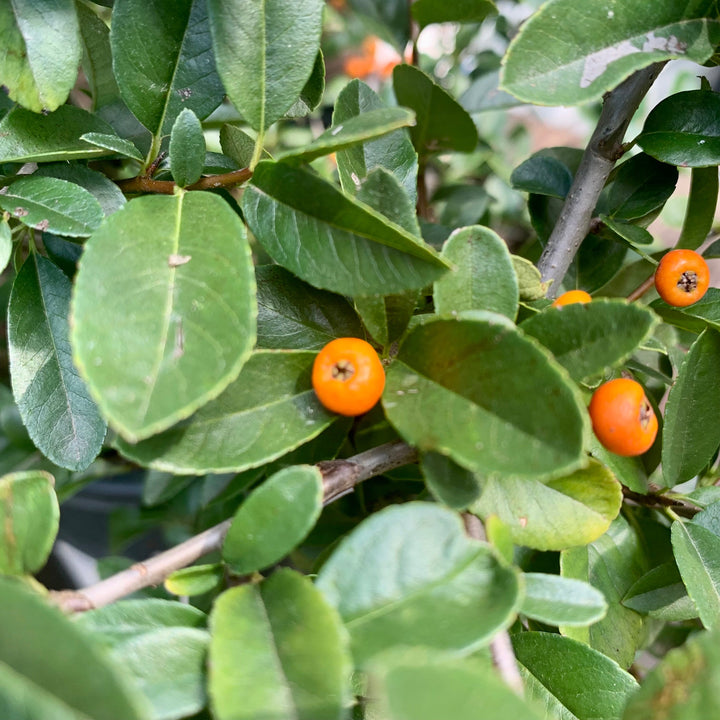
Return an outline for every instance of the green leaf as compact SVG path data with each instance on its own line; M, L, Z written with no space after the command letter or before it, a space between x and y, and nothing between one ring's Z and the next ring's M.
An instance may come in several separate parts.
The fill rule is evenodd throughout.
M623 708L638 686L634 678L609 658L581 643L554 633L534 632L522 632L512 636L513 648L519 662L526 671L526 698L535 700L545 707L548 717L559 717L565 720L619 720L622 716Z
M631 244L635 246L646 246L654 243L654 238L650 232L643 227L624 221L619 221L600 213L599 218L606 228Z
M143 157L134 144L130 141L119 137L115 135L95 132L89 132L81 135L80 139L92 145L114 153L134 159L140 162L143 162Z
M456 22L466 22L470 23L481 22L487 15L498 12L492 0L457 0L451 4L442 0L417 0L411 7L411 11L414 18L422 28L433 23Z
M6 689L15 696L17 714L10 714L12 718L29 717L25 713L26 706L35 707L32 720L91 718L95 720L147 720L151 717L147 702L133 686L128 675L90 635L83 631L57 609L48 605L42 598L16 582L0 578L0 593L3 605L0 622L0 695L5 696Z
M149 196L133 199L122 211L111 216L86 244L76 279L72 308L72 343L76 361L105 417L130 442L152 435L176 423L222 392L236 377L254 345L256 320L255 287L252 263L243 224L220 196L196 192L169 197ZM152 228L152 242L146 242L148 228Z
M82 66L89 86L93 101L93 109L97 110L114 102L119 98L119 91L112 67L112 56L110 42L109 27L87 6L81 3L76 3L81 38L83 46L83 57Z
M352 307L344 297L317 289L303 282L279 265L256 266L258 314L258 347L272 349L297 349L318 350L337 337L361 337L363 333L361 325Z
M513 569L500 563L488 545L468 538L458 514L433 504L412 502L389 507L372 515L346 536L320 570L316 584L333 606L337 607L352 639L353 658L360 666L377 654L398 644L446 650L469 652L487 643L494 633L505 627L512 621L520 599L518 577Z
M265 0L259 3L248 0L207 0L218 70L228 97L252 128L261 132L284 115L298 99L313 71L318 53L322 24L323 0L305 0L301 3L288 3L283 0Z
M711 633L702 632L694 635L681 647L671 649L663 659L645 677L641 686L630 699L622 716L623 720L702 720L720 714L720 702L717 690L720 680L720 637L717 632Z
M720 288L710 287L702 299L690 306L681 309L670 306L659 299L651 303L650 307L662 317L665 321L682 328L699 334L707 325L720 331Z
M635 303L628 303L622 300L610 300L596 299L589 303L578 303L558 308L550 308L529 318L520 326L523 333L536 339L552 352L555 358L569 373L575 381L584 381L620 364L649 337L657 324L657 317L649 310Z
M172 472L190 474L238 472L270 462L317 436L339 417L320 406L311 385L311 368L316 352L297 352L256 351L245 364L238 378L219 397L205 405L184 423L136 445L120 440L117 445L123 454L141 464Z
M224 124L220 130L220 142L223 153L235 161L239 167L246 167L250 165L253 155L256 141L241 129L235 126L228 124ZM263 158L270 158L267 152L263 152Z
M622 601L623 605L636 611L666 622L680 622L697 618L698 612L693 601L688 595L675 561L671 560L651 569L630 587Z
M399 52L403 52L410 38L410 14L405 0L348 0L348 3L354 12L358 13L371 33L394 45Z
M566 627L573 626L585 626L601 620L609 609L603 593L586 582L565 577L541 573L524 573L525 593L520 609L520 613L546 624Z
M662 468L664 481L669 488L697 476L713 457L720 443L720 430L715 423L708 423L708 418L717 417L720 412L720 400L715 389L720 385L720 332L709 327L693 343L684 360L668 396L664 414L662 453Z
M601 3L587 7L572 0L553 0L543 6L525 23L508 48L501 74L501 88L527 102L550 105L573 105L600 99L605 92L613 89L635 71L654 63L680 57L702 63L711 56L720 36L720 26L714 18L713 0L699 0L689 5L683 0L671 0L660 6L648 4L614 3L611 9Z
M225 569L222 563L215 563L211 564L197 565L175 571L164 580L164 587L168 592L178 596L192 596L201 595L215 590L223 584L225 577Z
M646 153L664 162L685 167L706 167L720 165L720 122L717 117L720 110L720 94L707 90L694 90L674 94L662 101L651 111L646 120L641 133L636 141Z
M526 192L564 199L570 189L573 179L573 175L567 166L557 158L541 150L526 160L513 170L510 179L513 188Z
M563 372L535 343L523 337L508 319L492 313L477 313L467 317L432 319L413 329L406 337L397 357L388 370L383 402L388 418L405 440L423 451L441 452L468 469L488 475L497 473L506 477L545 478L575 469L583 463L583 449L587 428L587 414L574 386L568 383Z
M141 123L155 135L168 135L182 108L191 109L199 119L204 119L222 102L224 90L216 71L205 0L178 0L169 5L163 0L126 0L113 8L111 38L114 71L123 100Z
M265 569L280 561L305 539L315 524L322 510L324 489L322 474L316 466L298 465L286 468L276 473L251 493L238 509L233 518L222 548L223 559L236 574L242 575Z
M333 125L308 145L281 153L276 159L295 164L308 163L317 158L334 152L343 150L386 135L401 128L409 126L414 124L414 112L405 108L395 107L372 109L351 117L339 124Z
M453 462L450 458L438 453L428 452L421 455L420 464L423 476L429 491L439 501L452 509L460 510L465 509L471 505L479 498L481 491L481 485L477 477L471 472Z
M563 577L586 581L604 594L608 604L607 613L603 619L588 628L561 626L561 632L565 635L586 643L626 668L633 663L636 652L644 640L644 624L642 616L621 603L629 588L645 573L647 562L636 533L622 516L618 516L613 522L607 532L587 546L568 549L561 553L561 573Z
M81 139L82 134L93 132L114 135L113 129L101 119L77 107L64 105L48 116L38 115L19 107L13 108L0 122L0 162L5 163L47 162L54 161L90 158L108 154L106 149L90 145Z
M445 90L437 84L426 74L414 66L402 64L395 67L393 71L393 87L399 104L410 108L416 112L416 125L410 130L413 144L419 154L451 150L462 152L472 152L476 147L478 140L477 130L472 119L465 109Z
M12 236L12 232L7 221L4 218L0 220L0 275L8 265L12 254L13 247Z
M31 176L19 178L0 193L0 207L31 228L71 237L87 237L97 229L103 218L103 211L96 199L88 191L76 184L56 178Z
M0 57L0 75L11 99L26 108L37 113L53 111L65 102L76 81L81 52L78 20L73 0L13 0L13 2L0 4L0 35L3 47Z
M68 323L71 289L71 283L62 271L45 258L34 253L25 263L15 279L9 303L8 336L13 391L22 419L35 445L55 464L73 470L85 470L101 450L106 431L106 425L73 363L69 337L70 331Z
M377 699L382 719L387 720L434 720L445 717L455 720L482 720L506 718L519 718L523 720L539 720L545 716L540 709L536 709L517 695L492 671L473 661L441 658L431 655L421 656L416 649L400 657L384 662L370 676L372 697Z
M362 186L362 182L374 168L383 167L396 177L404 189L414 208L417 192L416 188L418 168L418 158L406 130L397 130L387 135L338 152L337 157L338 172L343 189L349 193L356 193ZM350 119L374 110L386 107L380 98L368 85L356 79L352 81L341 90L335 102L333 114L333 127L343 124Z
M4 530L0 536L0 574L19 575L34 573L41 569L47 560L57 535L59 523L59 505L53 488L54 482L53 477L48 473L40 471L25 471L0 476L0 518Z
M672 524L671 533L673 550L679 571L689 595L695 604L702 622L707 629L714 629L720 620L720 537L706 528L696 523L677 521Z
M318 108L325 92L325 64L322 50L319 50L316 57L312 72L301 92L299 97L289 109L285 112L284 117L293 119L298 118L305 117Z
M437 280L434 286L435 311L439 314L450 315L469 310L486 310L504 315L513 320L517 314L519 293L517 279L506 243L490 228L474 226L455 231L444 244L442 254L456 269Z
M533 263L522 257L515 255L511 255L511 259L517 279L519 295L519 299L523 301L530 301L542 299L546 296L549 285L543 281L539 270Z
M205 141L201 124L197 117L192 110L185 108L178 114L172 129L169 146L171 171L176 184L182 188L192 184L198 180L202 174L205 161Z
M599 461L613 474L618 481L631 490L645 495L648 491L648 473L640 457L623 457L609 451L601 444L593 434L588 445L588 449L591 455Z
M228 590L217 599L211 617L211 630L209 691L214 719L219 720L258 720L263 717L290 718L297 720L336 720L342 716L349 697L348 683L351 666L346 637L337 614L308 579L288 569L282 569L259 585L248 585Z
M275 261L314 286L347 295L390 294L423 287L437 278L445 270L445 263L432 248L370 207L343 194L340 190L307 170L282 163L263 161L256 167L252 181L243 194L242 208L251 231Z
M687 207L681 234L676 244L675 248L682 248L697 249L704 243L711 231L713 225L719 190L718 170L716 166L712 166L705 168L693 168L691 172L691 184Z
M483 482L483 494L472 510L485 519L496 514L509 528L516 544L543 550L559 550L592 542L606 532L612 521L619 513L622 502L622 489L612 473L597 462L591 462L587 468L579 470L567 477L543 483L534 480L489 478Z

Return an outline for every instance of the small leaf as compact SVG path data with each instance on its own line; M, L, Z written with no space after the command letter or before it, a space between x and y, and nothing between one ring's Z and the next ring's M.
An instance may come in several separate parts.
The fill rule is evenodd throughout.
M6 219L0 219L0 274L4 271L10 260L12 253L13 246L12 239L12 232Z
M452 5L442 0L418 0L411 6L411 11L414 18L422 28L433 23L456 22L466 22L470 23L481 22L488 15L497 11L494 3L489 0L456 0Z
M82 65L89 86L93 101L93 109L97 110L114 102L119 99L119 92L112 68L112 56L110 44L109 28L104 21L100 19L94 11L81 3L76 3L81 37L84 51Z
M8 336L13 392L22 418L35 445L55 464L73 470L85 470L101 450L106 431L106 425L73 363L69 337L68 317L70 304L71 284L63 272L43 257L33 254L24 264L14 282L9 304Z
M467 538L458 514L430 503L411 502L390 507L372 515L346 536L320 570L316 585L339 611L351 636L353 656L361 666L375 655L398 644L468 652L487 643L493 634L511 622L520 600L518 578L514 570L501 564L488 545Z
M72 308L73 321L72 338L75 360L104 415L122 435L132 441L155 434L186 417L218 394L236 378L255 341L256 312L253 269L243 224L221 197L207 193L197 192L172 196L146 196L130 201L122 212L112 215L86 244L76 279ZM145 242L148 227L153 229L152 243ZM118 305L117 297L126 298Z
M192 596L201 595L212 591L220 587L224 580L225 574L224 566L220 563L197 565L181 569L174 572L165 579L164 586L168 592L178 596Z
M453 462L450 458L435 452L429 452L422 455L420 460L422 473L428 489L435 498L452 509L462 510L473 504L479 497L481 493L481 484L475 475L471 472Z
M0 573L10 575L21 575L34 573L41 569L47 560L57 535L59 523L59 505L53 488L54 480L50 474L40 471L25 471L0 476L0 519L3 529L0 539Z
M504 315L513 320L517 314L519 293L513 264L506 244L496 233L486 227L474 226L455 231L444 244L442 254L456 268L435 282L433 294L436 312L440 314L451 315L468 310L486 310Z
M472 152L476 147L478 140L477 130L472 119L465 109L446 91L437 84L427 75L416 67L402 64L395 67L393 71L393 87L399 104L411 108L416 113L416 124L411 131L411 138L418 153L423 154L447 150L453 150L461 152Z
M281 569L259 585L247 585L228 590L217 599L211 617L211 630L209 691L214 718L218 720L258 720L263 717L290 718L297 720L338 720L349 699L348 681L351 667L345 634L337 614L308 579L288 569Z
M120 440L117 445L123 454L141 464L171 472L187 474L238 472L265 464L280 457L317 436L339 418L321 406L312 388L310 377L311 369L316 352L290 352L256 351L245 364L239 376L218 398L206 404L184 423L135 445Z
M235 126L228 124L224 124L220 130L220 141L222 150L225 155L231 158L237 163L238 167L246 167L250 165L253 155L255 147L255 140L241 129ZM263 152L263 159L270 157L267 152Z
M114 135L96 132L88 132L80 135L80 140L102 149L124 156L129 157L142 163L143 159L141 154L132 142Z
M76 184L55 178L30 176L17 179L0 194L0 207L10 213L24 224L36 229L70 237L87 237L97 229L103 218L102 209L97 201L88 191Z
M8 90L9 97L20 105L36 113L54 111L65 102L77 79L77 70L82 55L77 14L72 0L43 0L39 3L32 0L16 0L0 4L0 34L3 39L3 51L0 55L0 76Z
M622 601L623 605L636 611L666 622L680 622L697 618L698 612L692 600L688 595L674 559L651 569L630 587Z
M287 112L299 97L313 71L318 53L322 24L323 0L306 0L302 3L288 3L283 0L266 0L261 3L249 3L245 0L209 0L208 7L218 70L228 97L254 130L263 131Z
M519 298L522 301L530 301L542 299L546 296L549 284L542 281L541 273L536 266L528 260L522 257L515 255L511 255L511 259L517 279Z
M619 221L600 213L599 218L608 229L629 243L636 246L646 246L652 244L654 241L652 234L643 227L624 221Z
M196 115L190 109L186 108L178 114L172 129L169 146L171 171L176 184L181 187L185 187L199 180L202 173L205 161L205 141L201 124Z
M546 624L560 626L585 626L601 620L606 614L608 606L603 593L586 582L544 573L525 573L525 595L520 608L520 613Z
M236 512L223 544L223 559L236 574L242 575L265 569L281 560L303 541L315 524L321 512L324 492L322 475L317 467L297 465L286 468L276 473L251 493Z

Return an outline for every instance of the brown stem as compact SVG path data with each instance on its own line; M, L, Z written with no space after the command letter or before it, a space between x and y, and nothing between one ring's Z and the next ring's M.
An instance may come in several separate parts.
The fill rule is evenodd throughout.
M637 493L623 486L623 494L624 498L638 505L651 508L671 508L678 515L688 518L693 518L700 510L700 508L683 501L665 496L661 494L653 493L645 494Z
M630 302L637 300L645 294L649 290L654 286L654 274L649 277L627 296L627 300Z
M89 610L107 605L145 587L159 585L174 571L190 565L205 555L221 548L226 534L231 523L230 518L174 547L95 584L77 591L59 591L50 593L51 598L60 608L69 613ZM403 442L395 441L364 452L347 459L322 462L317 465L323 476L324 494L323 505L327 505L351 491L359 483L394 468L409 464L417 460L417 451Z
M118 187L126 194L152 193L157 194L167 194L171 195L175 192L176 184L172 181L161 181L146 177L138 176L136 177L117 181ZM222 174L204 177L184 189L192 191L216 189L222 187L231 187L246 182L252 175L252 171L247 167L242 169Z

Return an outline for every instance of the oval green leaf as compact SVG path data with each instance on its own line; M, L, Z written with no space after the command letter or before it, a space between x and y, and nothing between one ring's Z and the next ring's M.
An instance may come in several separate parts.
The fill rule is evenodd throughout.
M666 622L681 622L698 618L698 612L683 583L680 573L674 560L670 560L651 569L631 586L622 601L623 605L636 611Z
M169 144L170 166L173 178L178 186L185 187L194 183L200 178L204 167L206 146L201 124L196 115L190 109L186 108L180 112L173 125Z
M215 563L193 566L175 571L165 579L164 586L167 591L175 595L188 597L205 594L219 588L225 578L225 569L222 563Z
M473 504L479 498L481 491L481 483L475 474L453 462L450 458L438 453L428 452L421 455L420 464L425 482L431 494L440 502L452 509L462 510Z
M209 691L214 718L218 720L257 720L262 717L291 718L295 720L339 720L349 699L349 680L351 665L345 633L336 612L308 579L288 569L282 569L259 585L248 585L228 590L217 599L211 617L211 630Z
M525 593L519 612L531 618L549 625L564 626L585 626L601 620L608 610L608 605L602 592L585 581L542 573L524 573Z
M95 132L88 132L81 135L80 139L91 145L101 148L110 152L132 158L142 163L143 157L132 142L114 135Z
M87 244L79 265L72 305L72 341L75 359L104 415L124 437L133 442L166 429L221 393L236 377L254 345L256 320L255 283L250 252L243 225L233 210L217 195L197 192L170 197L148 196L132 200L123 210L111 216Z
M323 476L316 466L292 466L277 472L251 493L235 513L223 544L222 553L223 559L234 573L242 575L265 569L281 560L303 541L317 521L323 506Z

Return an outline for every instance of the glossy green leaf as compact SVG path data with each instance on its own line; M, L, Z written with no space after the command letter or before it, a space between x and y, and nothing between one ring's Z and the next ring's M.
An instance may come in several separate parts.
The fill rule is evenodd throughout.
M630 587L622 601L623 605L636 611L666 622L679 622L698 618L698 612L684 585L675 561L671 560L651 569Z
M92 132L113 135L113 128L98 117L74 106L64 105L48 116L40 115L19 107L13 108L0 122L0 163L15 162L44 162L90 158L108 154L107 149L89 145L80 138L83 134Z
M433 295L435 303L435 309L438 314L450 315L469 310L486 310L504 315L513 320L517 314L519 293L516 275L507 245L494 231L486 227L474 226L455 231L444 244L442 254L455 268L435 282Z
M654 63L680 57L702 63L712 55L720 33L720 27L714 18L712 0L700 0L689 5L683 0L671 0L660 6L650 4L614 3L610 9L604 4L582 5L572 0L553 0L539 9L522 27L507 50L501 76L501 87L526 102L551 105L573 105L599 99L635 71Z
M222 392L236 377L254 345L256 320L255 287L252 263L243 224L220 196L196 192L168 197L148 196L132 200L123 211L112 215L86 244L76 280L72 309L73 320L72 339L75 360L102 411L114 428L130 441L147 437L170 427ZM152 242L146 242L147 229L152 227Z
M365 22L370 32L393 44L400 52L404 51L410 38L410 15L406 0L348 0L348 4Z
M645 677L641 686L630 699L622 716L623 720L702 720L720 714L720 696L717 691L720 686L720 636L716 633L696 633L683 646L672 649Z
M533 480L489 478L483 482L483 494L472 510L485 519L495 514L509 527L516 545L524 545L541 550L559 550L592 542L606 532L612 521L619 513L622 502L622 491L620 485L611 473L599 463L593 462L585 469L579 470L567 477L542 483Z
M205 161L205 141L201 124L196 115L189 108L184 108L178 115L172 128L169 147L171 171L177 186L184 187L198 181L202 173Z
M564 199L570 189L573 180L573 176L568 167L557 158L542 150L526 160L513 170L510 179L513 188L526 192Z
M435 452L429 452L422 455L420 461L421 470L428 489L437 500L452 509L462 510L470 506L479 498L481 491L481 485L475 474L453 462L450 458Z
M548 717L560 717L566 720L620 720L625 704L638 687L635 679L609 658L581 643L554 633L534 632L522 632L512 636L513 648L518 661L525 670L525 692L526 698L535 700L545 707Z
M422 28L433 23L456 22L481 22L488 15L497 11L494 3L489 0L457 0L451 4L443 0L417 0L411 7L413 17Z
M648 473L642 461L642 456L626 457L616 455L605 448L593 434L588 445L588 449L591 455L599 461L615 476L617 480L630 490L644 494L648 493Z
M3 47L0 53L0 75L11 99L26 108L37 113L55 110L66 101L71 90L75 84L82 51L81 47L77 14L72 0L13 0L13 2L0 4L0 35Z
M465 660L452 660L430 656L420 656L416 649L400 658L389 661L371 675L371 691L379 706L383 720L435 720L444 716L456 720L484 720L506 718L517 718L523 720L541 720L545 715L516 694L491 670L484 668L478 663Z
M96 199L85 189L73 183L55 178L30 176L18 179L0 193L0 207L29 227L71 237L86 237L97 229L103 218L102 209Z
M362 182L375 167L383 167L394 175L401 184L414 206L416 201L417 189L418 158L406 130L397 130L387 135L338 152L337 157L338 172L343 189L349 193L356 193L362 186ZM335 102L333 114L333 127L343 124L352 118L385 107L381 99L368 85L356 79L352 81L341 90Z
M542 281L542 277L537 267L527 259L516 255L511 255L511 259L517 280L519 295L519 299L525 301L530 301L542 299L546 296L549 285Z
M697 249L703 244L710 234L713 225L718 196L719 187L718 168L714 166L703 168L692 168L690 192L684 221L680 237L675 248L682 248Z
M255 140L240 128L229 124L224 124L220 131L220 141L222 150L225 155L233 159L238 165L238 167L246 167L250 165L253 155L255 147ZM263 158L269 158L269 154L264 151Z
M696 523L676 521L672 526L671 531L673 551L680 574L690 597L696 605L702 623L708 630L717 627L720 620L720 537L706 528Z
M132 142L114 135L104 133L92 132L88 132L80 136L81 140L92 145L114 153L134 159L142 163L143 157Z
M4 271L10 260L13 247L11 230L6 219L0 219L0 274Z
M230 589L217 599L211 617L211 630L209 691L214 719L219 720L258 720L262 718L293 718L297 720L340 720L349 697L349 677L351 666L346 637L337 614L308 579L288 569L282 569L259 585L247 585Z
M19 575L34 573L42 568L49 555L58 531L59 521L59 505L53 488L54 482L53 477L48 473L40 471L25 471L0 476L0 519L4 531L0 535L0 574Z
M256 266L258 314L258 347L272 349L319 349L336 337L361 337L363 333L358 317L344 297L317 289L303 282L282 267L275 265Z
M298 465L282 469L264 482L248 496L234 515L222 548L223 558L233 572L242 575L262 570L280 561L302 542L315 524L322 510L324 489L322 474L316 466Z
M222 83L217 75L205 0L177 0L170 5L164 0L125 0L113 8L111 34L114 71L123 100L143 125L156 135L168 135L182 108L190 108L198 118L204 119L221 103L224 93Z
M511 623L520 599L518 578L514 570L500 563L488 545L468 538L458 514L433 504L416 502L392 506L372 515L346 536L320 570L316 584L333 606L337 607L352 639L353 658L361 665L377 654L398 644L468 652L487 643L493 634Z
M47 604L44 599L15 582L0 578L0 594L4 611L0 615L0 666L3 670L0 676L0 695L8 687L11 693L23 693L16 698L18 717L26 717L24 710L26 703L39 705L48 715L31 715L33 720L91 718L95 720L150 720L151 714L147 702L133 685L128 675L92 637L78 627L58 609Z
M619 221L600 213L599 219L605 226L604 233L610 231L634 246L646 246L654 243L654 238L650 232L643 227L624 221Z
M717 396L716 389L720 383L720 332L709 327L695 340L685 358L668 396L664 414L662 457L663 477L667 486L672 487L692 478L702 471L714 455L720 443L720 431L714 423L708 424L708 418L717 416L720 411L720 400Z
M644 640L644 625L642 615L621 604L626 592L645 573L647 561L636 532L623 517L619 516L615 519L606 533L587 546L568 549L561 553L561 573L563 577L586 581L603 593L608 604L607 613L603 619L587 628L561 626L562 633L577 640L582 641L616 661L621 666L627 668L633 663L636 652Z
M717 166L720 162L720 122L717 117L720 110L720 94L707 90L692 90L673 94L657 105L649 114L637 142L646 153L664 162L685 167L698 167Z
M587 582L559 576L542 573L524 573L525 593L520 609L520 613L546 624L560 626L585 626L601 620L609 609L603 593Z
M575 388L568 383L556 363L533 342L522 336L511 322L499 314L479 312L467 317L432 319L413 329L404 340L397 358L389 368L383 402L388 418L405 440L423 451L440 452L466 468L486 475L497 474L507 477L545 478L575 469L583 463L582 450L587 430L587 414Z
M253 129L263 131L282 116L297 100L311 75L316 61L321 33L323 0L305 0L301 3L288 3L283 0L265 0L261 3L244 0L207 0L218 70L228 97Z
M192 596L201 595L212 591L221 586L225 578L225 567L220 563L213 563L193 566L181 569L174 572L166 578L163 584L167 591L178 596Z
M106 425L73 363L68 318L72 285L65 274L48 260L34 253L25 263L15 279L9 305L8 336L13 391L22 419L35 445L55 464L73 470L85 470L101 450L106 431Z
M322 100L325 90L325 64L322 50L319 50L316 57L311 74L304 86L298 98L293 104L284 114L284 118L298 118L305 117L318 108Z
M280 163L264 161L256 167L252 181L243 194L242 208L251 231L275 261L314 286L347 295L390 294L423 287L437 278L445 269L445 264L435 251L411 234L366 205L354 200L332 185L307 170Z
M251 356L238 377L219 397L205 405L185 422L156 436L134 445L120 440L117 445L123 454L141 464L172 472L190 474L238 472L270 462L317 436L339 417L320 406L311 385L310 374L316 352L296 352L257 351Z
M112 55L108 25L89 7L81 3L76 3L80 33L83 49L83 57L82 66L89 85L95 110L115 102L119 97L119 91L112 67Z
M578 381L586 380L620 364L648 338L657 324L657 318L651 311L637 304L618 300L597 299L585 304L577 303L558 308L551 308L528 319L520 325L523 333L535 338L551 351L555 358L569 373L572 378Z
M415 111L417 124L411 129L411 137L415 148L420 154L451 150L462 152L472 152L476 147L478 140L477 130L472 119L465 109L444 89L423 72L414 66L402 64L395 67L393 71L393 86L398 103Z

